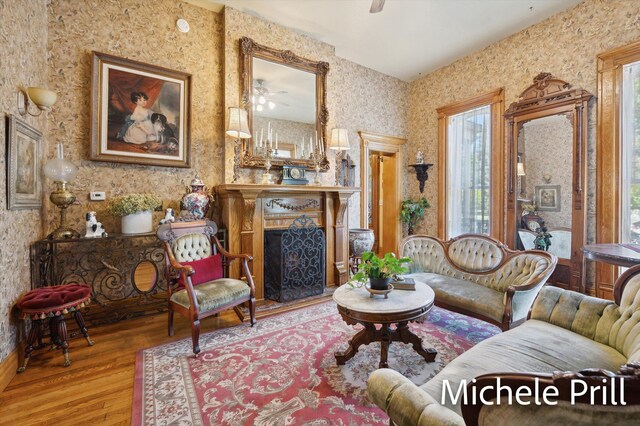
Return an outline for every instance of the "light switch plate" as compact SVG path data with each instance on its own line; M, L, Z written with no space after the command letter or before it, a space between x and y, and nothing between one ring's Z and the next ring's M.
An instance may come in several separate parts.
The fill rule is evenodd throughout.
M105 192L93 191L91 192L90 193L90 200L95 201L102 201L106 200L106 196Z

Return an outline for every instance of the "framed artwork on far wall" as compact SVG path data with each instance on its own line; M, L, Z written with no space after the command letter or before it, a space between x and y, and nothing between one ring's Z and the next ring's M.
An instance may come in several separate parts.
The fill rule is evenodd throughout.
M536 208L537 211L561 211L561 192L560 185L540 185L542 186L535 186Z
M101 161L173 167L190 167L190 130L191 78L190 74L93 51L92 56L92 88L91 95L92 115L90 160Z
M42 188L40 158L41 154L42 136L40 132L23 121L12 115L7 115L7 209L13 210L41 208L42 204Z

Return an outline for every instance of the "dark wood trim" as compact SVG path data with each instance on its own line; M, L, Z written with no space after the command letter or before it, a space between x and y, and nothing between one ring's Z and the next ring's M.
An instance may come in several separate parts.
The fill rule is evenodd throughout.
M467 388L467 394L483 395L485 400L491 400L497 397L497 382L499 378L501 389L510 388L514 396L516 389L524 387L529 389L531 395L542 395L545 389L552 387L557 388L559 395L552 400L559 401L572 401L571 384L573 380L580 380L586 383L589 390L585 395L576 397L575 402L592 407L590 398L593 394L597 401L607 400L607 406L616 406L621 408L619 399L615 400L618 404L613 403L610 393L610 383L617 388L624 385L626 406L640 405L640 366L636 364L624 364L618 373L600 369L588 369L577 372L533 373L497 373L487 374L476 377L474 382L468 381ZM478 398L475 404L471 402L460 406L466 426L479 426L479 416L484 406ZM603 387L603 382L606 378L607 387ZM618 398L622 396L616 392ZM606 397L603 392L607 393Z
M622 67L627 64L640 61L640 41L631 44L604 52L597 56L597 70L596 171L596 243L620 243L620 195L622 186L621 177L621 111ZM595 291L597 297L610 299L613 295L613 288L618 272L618 268L612 265L601 263L595 263L596 274Z
M259 44L247 37L243 37L239 40L240 46L241 105L248 111L248 121L250 133L253 134L253 111L251 99L251 93L253 85L253 66L252 59L256 58L304 71L309 72L316 75L316 129L319 138L323 137L325 153L328 146L327 125L329 118L326 99L327 75L329 71L329 63L321 61L315 61L301 57L289 50L279 50ZM253 155L253 143L245 143L241 160L241 167L264 168L266 159ZM310 168L314 166L311 160L275 158L271 160L273 168L281 168L283 164L305 166ZM320 164L321 171L329 171L329 163L325 155Z
M504 89L500 88L492 91L459 101L437 109L438 121L438 236L443 239L447 239L447 231L446 227L447 219L447 166L448 162L447 153L447 123L449 117L477 107L488 105L491 107L491 190L490 235L498 239L504 239L504 213L503 209L504 199L504 129Z
M518 159L517 144L519 131L525 123L539 118L557 115L564 115L571 120L573 131L572 148L573 152L572 187L572 229L571 256L570 263L565 267L569 269L569 289L581 292L582 284L583 255L580 250L586 241L587 228L586 224L587 212L586 176L587 172L587 131L584 126L588 119L588 104L594 95L580 88L573 88L568 82L555 78L549 73L541 73L533 79L533 83L520 94L518 101L512 103L504 115L508 123L509 132L507 136L508 154L508 179L506 203L506 243L516 248L518 212L515 169ZM564 269L564 261L558 264Z

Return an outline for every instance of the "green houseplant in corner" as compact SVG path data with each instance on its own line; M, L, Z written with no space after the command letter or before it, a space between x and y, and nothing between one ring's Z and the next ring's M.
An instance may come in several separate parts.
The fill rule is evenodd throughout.
M136 234L152 232L153 228L152 217L152 213L154 209L161 206L162 202L158 196L151 194L131 194L123 196L117 196L110 199L108 203L107 210L111 215L122 217L122 234Z
M401 207L400 216L401 222L408 224L408 234L413 236L415 226L419 220L424 219L426 208L430 208L430 203L423 197L416 201L411 198L403 200Z
M407 257L402 258L398 258L392 253L387 253L381 258L377 257L373 252L368 251L362 254L362 263L358 266L358 271L353 277L353 281L358 282L364 282L368 277L370 284L372 290L387 290L392 276L408 272L408 269L401 265L411 262L411 259Z

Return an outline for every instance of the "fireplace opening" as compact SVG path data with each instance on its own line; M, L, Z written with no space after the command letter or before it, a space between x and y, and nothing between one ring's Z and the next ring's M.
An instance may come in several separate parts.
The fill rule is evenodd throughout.
M264 271L265 297L279 302L285 302L324 293L325 283L325 231L316 225L313 220L306 215L302 215L294 220L291 226L285 230L268 230L264 232Z

